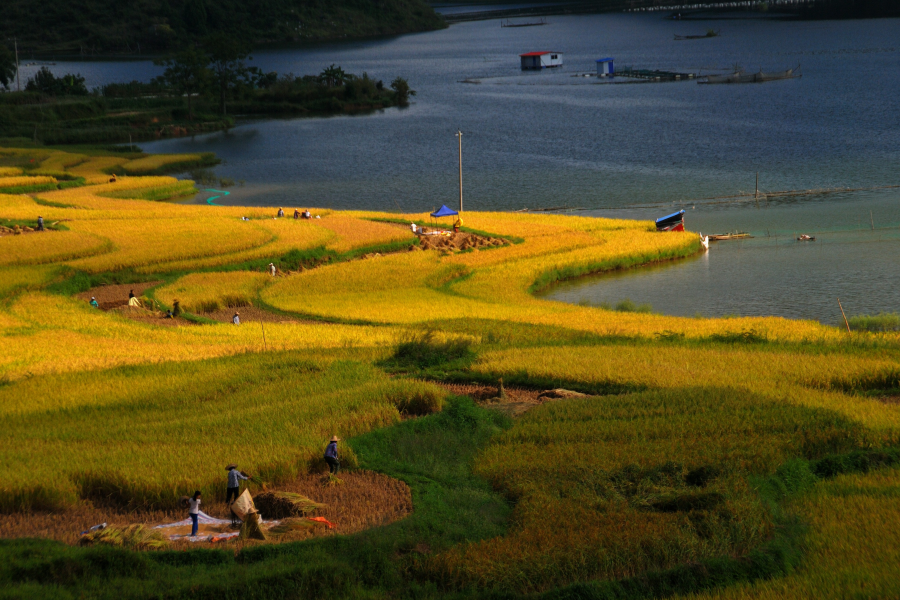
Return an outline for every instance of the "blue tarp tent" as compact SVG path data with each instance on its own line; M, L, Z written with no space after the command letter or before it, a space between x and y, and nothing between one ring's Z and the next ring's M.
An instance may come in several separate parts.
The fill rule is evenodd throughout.
M443 205L436 211L429 216L434 217L457 216L459 213L449 208L445 205Z

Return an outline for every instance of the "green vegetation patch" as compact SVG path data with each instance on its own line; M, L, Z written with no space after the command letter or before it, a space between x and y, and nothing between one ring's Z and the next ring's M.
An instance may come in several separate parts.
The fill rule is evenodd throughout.
M764 397L730 389L690 388L549 402L526 413L507 431L494 438L478 459L475 470L516 501L512 529L505 537L455 549L431 562L432 576L452 589L484 588L532 594L580 580L626 581L635 573L665 573L690 580L691 564L711 564L726 555L753 561L751 549L762 551L777 534L778 515L754 482L796 458L817 460L829 454L853 452L872 443L866 429L832 412L774 402Z

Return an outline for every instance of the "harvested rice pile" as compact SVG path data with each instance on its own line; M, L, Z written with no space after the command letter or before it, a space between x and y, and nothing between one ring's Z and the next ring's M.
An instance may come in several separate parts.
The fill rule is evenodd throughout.
M420 247L424 250L434 250L458 251L502 246L509 245L508 241L502 238L487 237L469 233L460 232L449 236L430 236L426 235L420 236Z
M342 485L324 486L322 475L309 475L297 479L281 487L311 499L323 505L320 514L336 525L336 530L329 530L323 527L317 527L315 531L319 534L334 533L349 534L396 521L408 515L412 510L412 501L410 489L405 483L382 474L363 470L343 472L338 477L343 481Z
M108 527L83 535L79 540L79 545L83 546L102 545L123 547L133 550L147 550L163 548L169 545L169 542L162 533L141 524L134 524L122 528Z
M292 517L313 515L325 507L325 505L314 501L305 496L291 492L275 491L277 492L264 492L254 496L254 504L266 519L281 519Z
M250 513L243 522L238 538L241 540L259 540L264 541L267 539L261 527L259 513Z

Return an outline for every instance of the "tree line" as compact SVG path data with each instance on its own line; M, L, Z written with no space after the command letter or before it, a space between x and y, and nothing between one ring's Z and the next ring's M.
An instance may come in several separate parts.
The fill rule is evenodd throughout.
M154 64L165 68L162 74L149 82L111 83L95 90L94 94L110 98L144 98L168 95L186 98L188 121L194 121L196 100L215 99L220 117L227 117L229 100L240 98L287 103L304 103L324 94L348 101L373 100L388 93L382 81L370 79L366 73L361 76L348 73L333 64L314 76L279 75L247 64L252 58L249 42L218 32L204 38L201 43L190 46L172 55L154 60ZM57 76L43 66L36 74L25 82L25 91L51 96L86 96L90 93L85 84L85 79L79 73ZM416 93L403 77L397 77L389 84L393 98L389 104L405 106ZM15 81L16 63L0 52L0 84L8 89Z
M88 56L121 54L134 55L150 55L181 50L204 36L219 32L229 32L239 27L255 47L269 44L280 45L330 39L346 39L439 29L447 25L424 0L142 0L135 2L110 0L4 0L0 14L0 41L17 37L20 50L31 56L70 54Z

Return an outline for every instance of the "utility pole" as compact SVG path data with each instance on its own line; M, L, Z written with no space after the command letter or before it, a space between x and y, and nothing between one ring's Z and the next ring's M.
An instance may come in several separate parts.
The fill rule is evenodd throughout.
M19 73L19 62L17 46L17 38L14 38L15 55L16 65L16 71L17 91L21 92Z
M458 139L459 145L459 197L459 212L462 213L463 209L463 200L462 177L462 151L461 146L462 132L458 129L457 135L455 134Z

